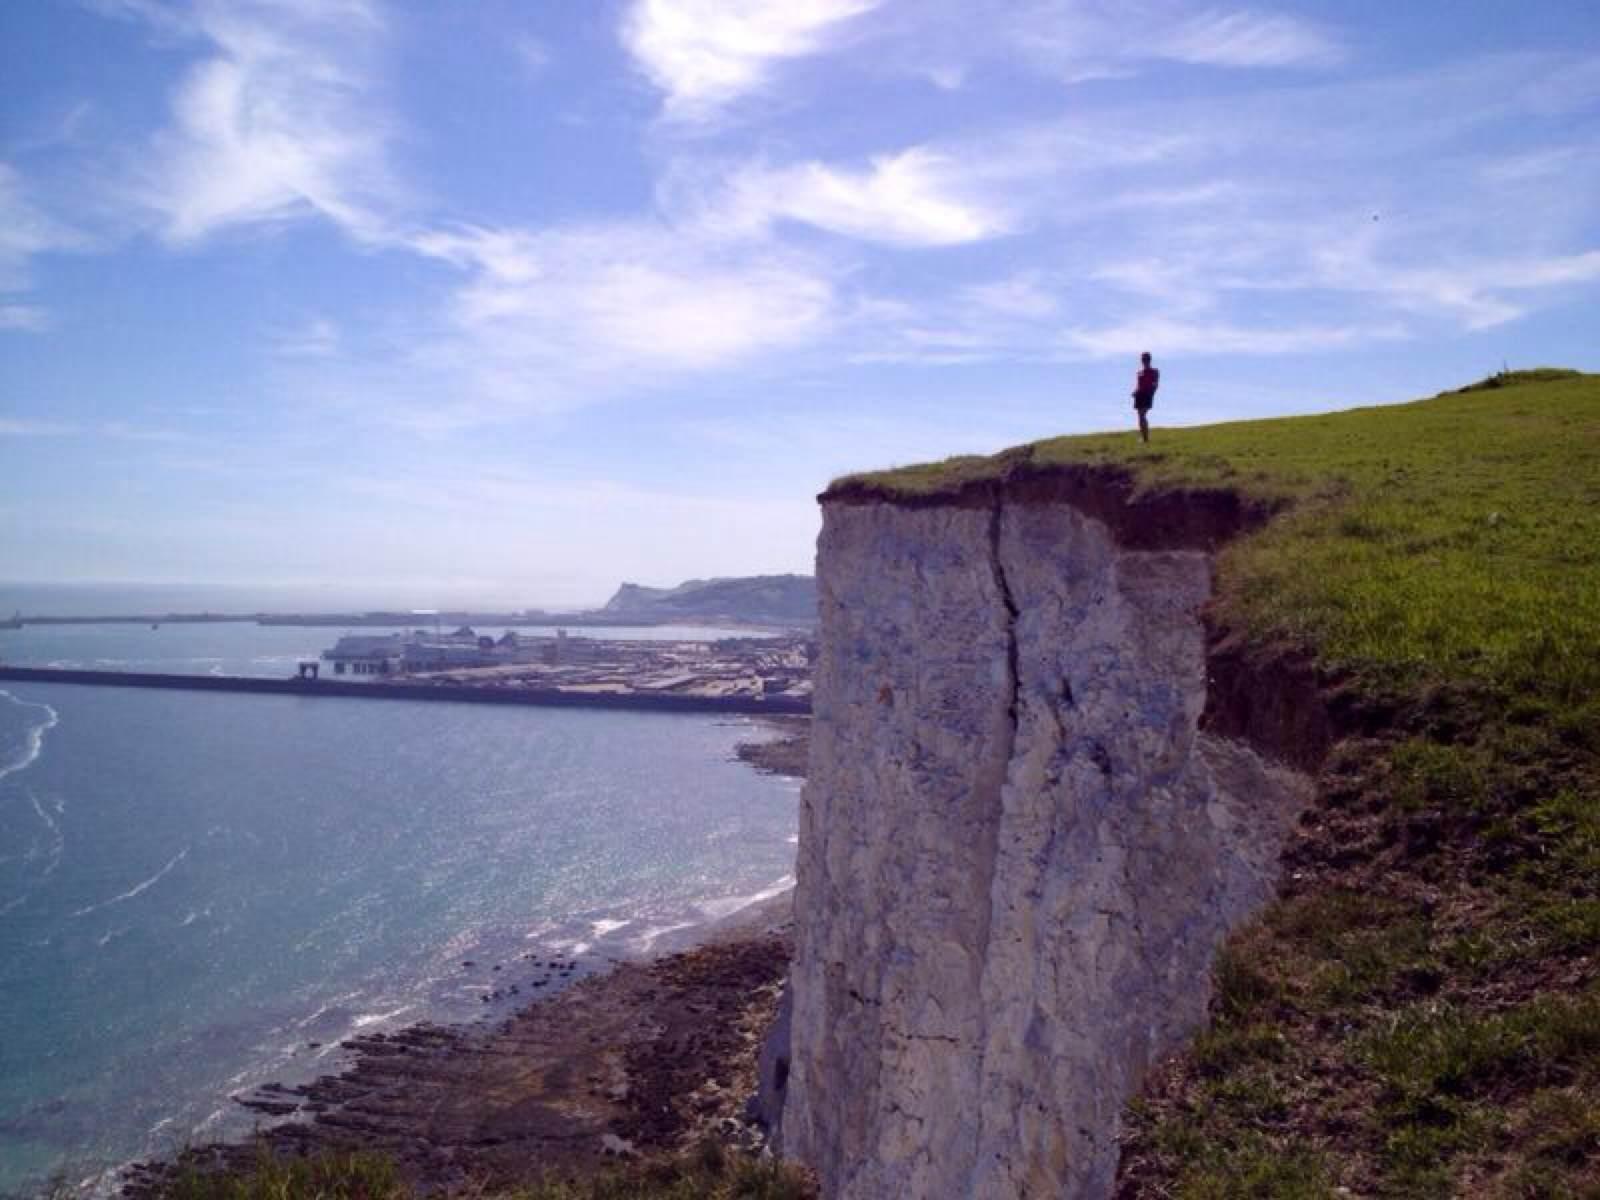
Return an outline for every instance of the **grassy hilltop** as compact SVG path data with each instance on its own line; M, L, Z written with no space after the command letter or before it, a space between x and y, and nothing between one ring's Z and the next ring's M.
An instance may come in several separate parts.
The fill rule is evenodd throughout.
M1087 463L1128 468L1143 488L1220 487L1290 506L1286 515L1225 551L1219 581L1228 615L1263 636L1287 637L1316 647L1323 661L1414 685L1429 680L1475 680L1568 705L1600 693L1600 655L1591 652L1600 622L1600 377L1546 370L1514 373L1421 402L1318 415L1156 431L1148 447L1129 434L1055 438L988 458L967 458L851 477L897 494L929 495L1002 474L1022 459L1034 466Z
M1268 525L1229 544L1219 560L1216 619L1258 644L1309 651L1326 674L1397 714L1383 737L1346 740L1323 768L1320 800L1291 851L1285 896L1223 950L1211 1025L1184 1058L1158 1074L1134 1107L1119 1195L1195 1197L1446 1196L1600 1196L1600 452L1600 376L1546 370L1510 373L1420 402L1316 416L1156 431L1148 447L1129 434L1050 439L991 458L963 458L839 481L911 498L937 496L1016 468L1088 463L1126 468L1141 492L1218 486L1283 508Z

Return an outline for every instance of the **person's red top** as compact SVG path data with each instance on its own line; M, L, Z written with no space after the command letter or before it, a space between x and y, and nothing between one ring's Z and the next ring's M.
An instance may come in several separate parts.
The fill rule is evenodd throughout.
M1152 366L1140 368L1136 377L1136 393L1143 396L1153 396L1157 390L1159 383L1160 373L1158 369Z

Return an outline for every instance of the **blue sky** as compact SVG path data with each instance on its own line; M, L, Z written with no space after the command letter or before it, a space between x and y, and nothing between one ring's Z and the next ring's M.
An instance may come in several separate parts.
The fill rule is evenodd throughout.
M1229 5L1097 0L459 0L20 0L0 6L0 579L302 584L331 580L379 601L568 604L601 599L617 581L810 569L818 489L837 473L1130 423L1127 395L1136 353L1149 348L1164 371L1157 422L1200 423L1412 398L1513 365L1600 367L1600 10L1591 0Z

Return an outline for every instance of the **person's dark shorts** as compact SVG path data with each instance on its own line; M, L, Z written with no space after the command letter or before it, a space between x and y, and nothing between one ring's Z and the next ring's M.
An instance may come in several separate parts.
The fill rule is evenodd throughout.
M1147 412L1153 405L1153 395L1149 395L1133 394L1133 405L1135 409L1141 412Z

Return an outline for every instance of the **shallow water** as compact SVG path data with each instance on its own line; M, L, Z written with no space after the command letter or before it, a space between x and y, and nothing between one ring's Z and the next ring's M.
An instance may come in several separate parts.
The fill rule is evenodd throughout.
M109 1163L250 1125L229 1095L254 1083L331 1068L331 1046L348 1034L421 1019L464 1019L483 1013L487 966L531 951L637 951L661 930L713 917L786 880L794 862L795 784L755 774L730 757L751 726L707 716L517 708L11 684L0 697L0 1029L0 1191L60 1162ZM236 660L271 656L270 646L227 645ZM270 634L325 636L327 632L214 626Z

